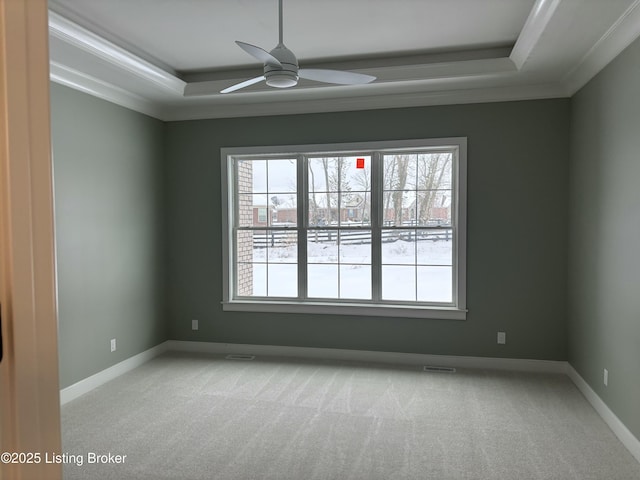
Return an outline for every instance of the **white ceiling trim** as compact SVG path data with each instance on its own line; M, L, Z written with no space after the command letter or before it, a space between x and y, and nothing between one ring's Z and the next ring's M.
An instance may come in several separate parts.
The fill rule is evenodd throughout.
M562 0L537 0L533 7L529 16L515 44L510 57L516 66L518 70L522 69L548 25L555 11Z
M69 20L54 12L49 9L49 31L51 35L63 41L100 58L110 64L134 74L143 80L150 82L156 85L182 95L186 82L178 78L175 73L166 71L156 66Z
M535 85L487 88L466 89L384 95L377 95L354 97L304 100L304 113L321 113L346 111L429 106L528 100L551 98L563 98L568 96L565 88L558 84L539 84ZM227 104L229 105L210 104L179 106L166 113L166 121L190 120L295 114L301 113L300 101L290 100L265 103Z
M624 13L594 45L585 55L576 67L571 70L563 79L570 96L575 93L634 41L640 36L640 0L635 0Z
M153 117L158 119L165 120L161 110L156 104L130 92L88 75L55 62L50 62L50 79L54 82L77 90L127 108Z

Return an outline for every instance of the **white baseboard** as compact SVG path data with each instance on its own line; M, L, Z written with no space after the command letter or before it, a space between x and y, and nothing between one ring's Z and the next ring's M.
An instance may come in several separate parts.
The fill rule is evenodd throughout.
M459 368L474 368L547 373L566 373L566 362L562 361L480 357L437 355L406 353L368 351L322 348L281 346L240 344L182 341L171 340L167 342L169 351L196 352L218 354L246 354L279 357L291 357L315 359L325 359L343 361L355 361L392 364L449 366Z
M158 345L114 365L93 375L65 388L60 391L60 403L62 405L72 400L137 367L168 350L168 342L164 342Z
M640 463L640 442L623 423L612 411L572 366L567 363L567 374L581 392L596 411L607 424L618 438L636 459Z

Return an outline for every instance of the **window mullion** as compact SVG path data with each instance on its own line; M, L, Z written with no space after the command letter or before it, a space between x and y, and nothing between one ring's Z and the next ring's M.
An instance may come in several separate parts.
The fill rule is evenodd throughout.
M308 211L307 205L308 193L308 172L307 159L306 155L297 155L297 215L298 247L297 251L298 259L298 298L304 300L308 298L307 278L308 272L307 264L308 260L307 243Z
M382 297L381 245L381 236L383 220L383 181L382 176L383 168L382 155L378 152L373 152L372 156L371 181L371 263L372 301L379 302Z

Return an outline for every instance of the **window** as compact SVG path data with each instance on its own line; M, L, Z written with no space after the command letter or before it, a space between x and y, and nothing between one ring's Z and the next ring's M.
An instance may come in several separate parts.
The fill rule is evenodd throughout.
M258 209L258 216L257 223L260 224L266 224L267 220L267 208L265 207L261 207L259 208Z
M438 139L350 144L236 148L222 149L223 170L224 260L224 308L228 310L332 313L465 319L466 251L466 138Z

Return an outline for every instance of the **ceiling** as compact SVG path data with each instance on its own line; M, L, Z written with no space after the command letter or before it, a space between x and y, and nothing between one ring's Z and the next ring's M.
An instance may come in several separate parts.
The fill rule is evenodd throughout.
M336 86L306 80L289 89L274 89L262 83L230 94L219 94L224 87L262 74L262 65L234 44L236 39L271 50L278 41L278 0L49 0L50 51L52 80L164 120L280 114L559 97L571 96L640 34L640 0L322 0L283 0L284 43L296 54L301 67L342 69L377 76L375 83L355 86Z

